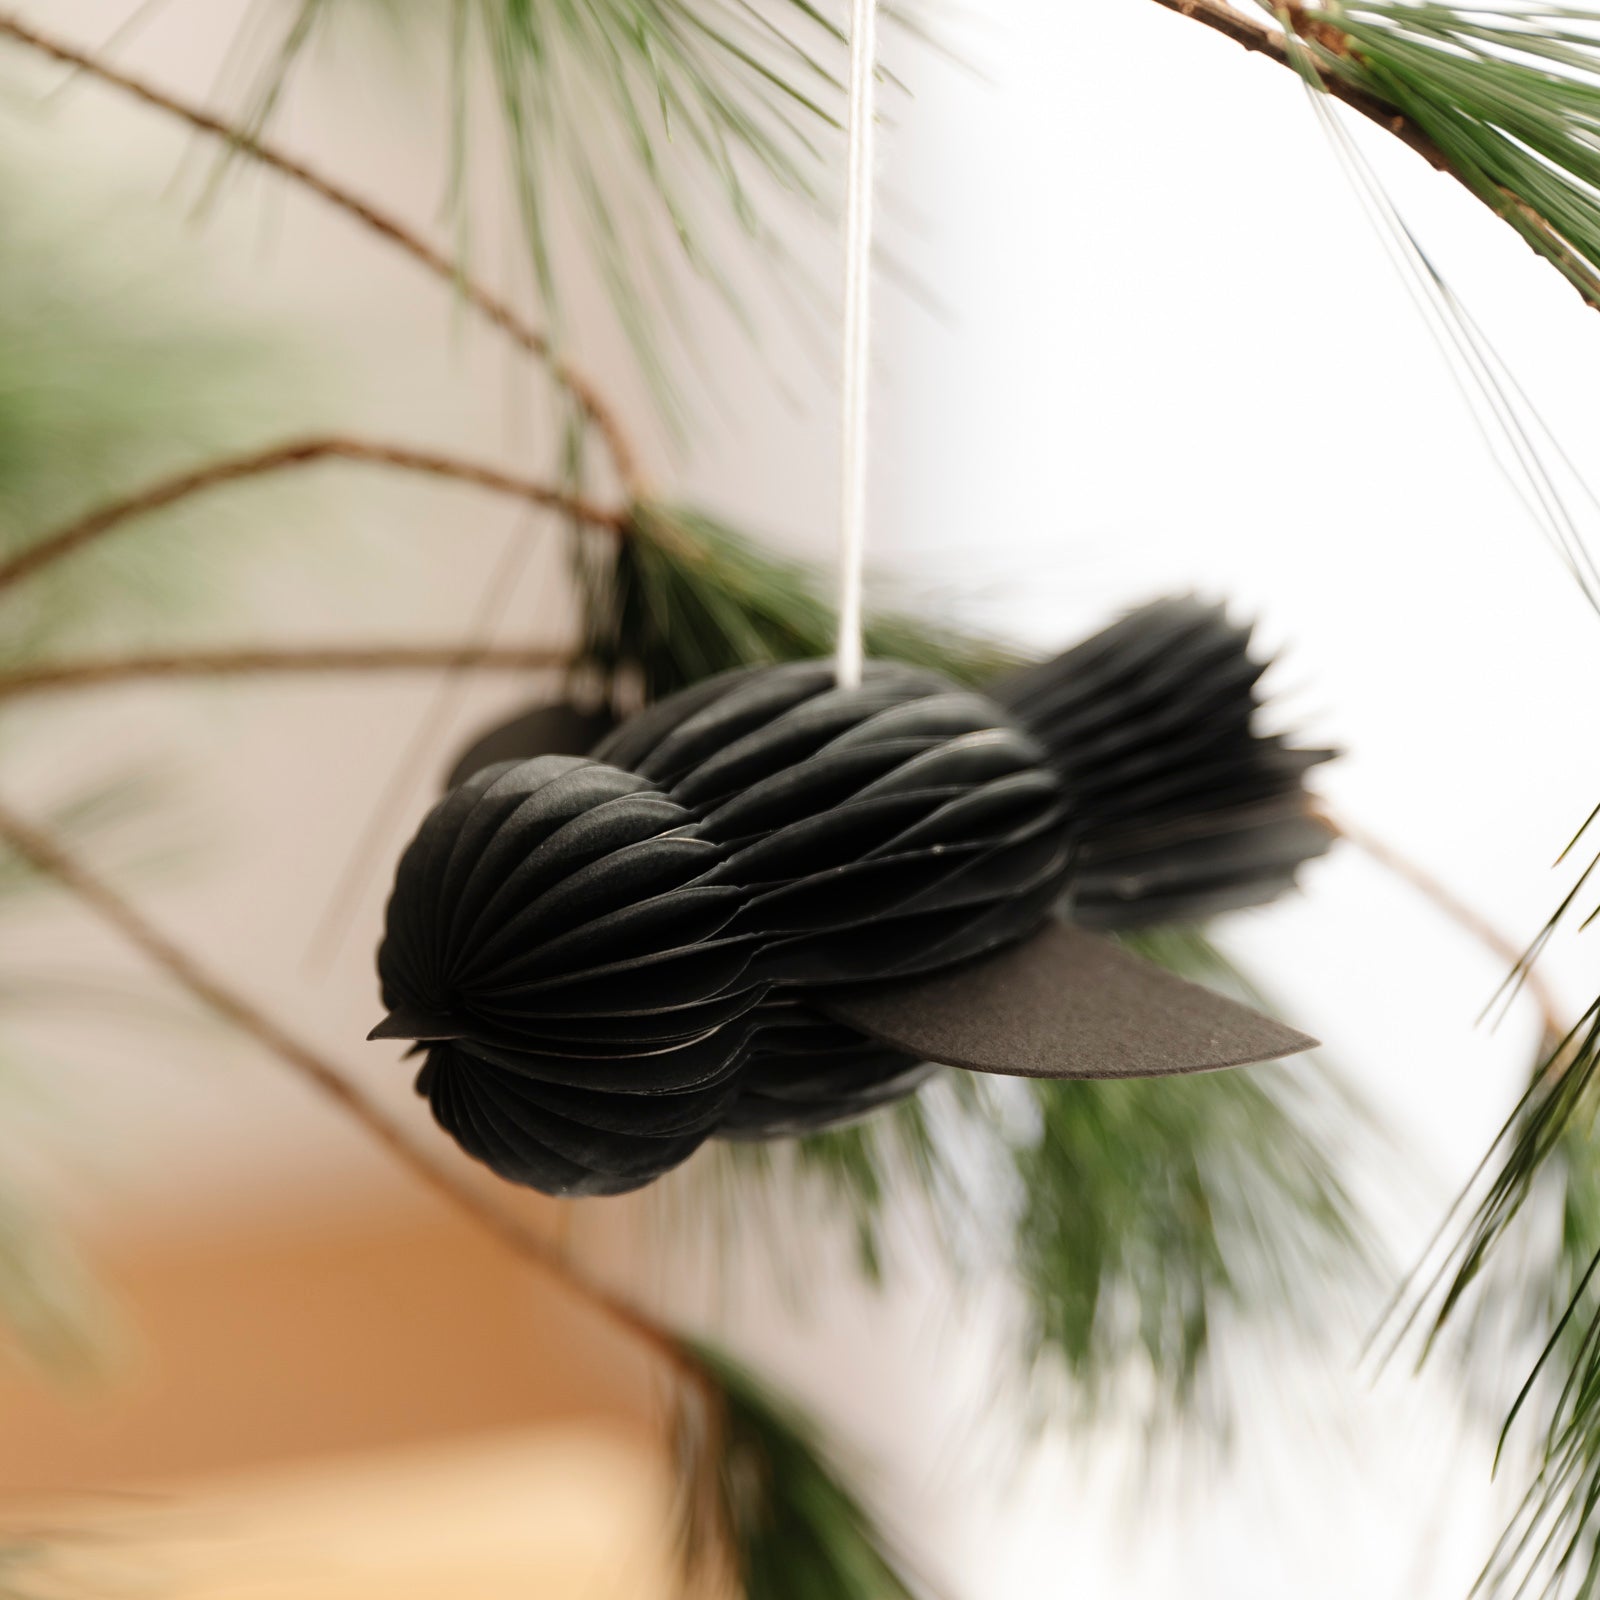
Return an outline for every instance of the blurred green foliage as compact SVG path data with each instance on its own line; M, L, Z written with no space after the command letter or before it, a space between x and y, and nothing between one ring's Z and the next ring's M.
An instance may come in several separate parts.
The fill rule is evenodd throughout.
M751 1147L730 1156L727 1189L740 1216L772 1219L766 1243L789 1246L796 1185L821 1193L845 1224L861 1269L875 1281L892 1271L909 1212L935 1230L959 1270L1006 1270L1019 1293L1018 1370L1059 1369L1076 1404L1095 1411L1145 1387L1164 1416L1192 1406L1225 1326L1306 1323L1306 1297L1367 1268L1367 1240L1358 1210L1339 1178L1342 1137L1361 1120L1334 1092L1322 1097L1302 1067L1149 1084L958 1085L949 1074L918 1097L860 1124L779 1150ZM618 314L660 378L656 317L670 310L669 267L641 231L655 227L694 271L728 289L718 257L700 235L702 210L766 248L775 243L750 179L810 199L815 139L830 128L836 31L806 0L782 0L772 14L716 0L454 0L448 9L453 195L464 197L474 71L485 61L540 289L559 307L551 229L575 206ZM96 283L94 248L57 237L48 218L0 234L0 549L217 442L239 414L215 385L249 369L232 340L142 297L133 282ZM653 503L635 507L631 539L579 541L590 661L650 697L735 665L828 654L834 642L832 609L813 574L699 512ZM685 1445L685 1490L730 1541L752 1600L898 1600L920 1591L812 1424L733 1361L704 1351L717 1396ZM167 545L158 527L72 562L29 590L6 648L23 654L95 631L105 610L181 601L195 547ZM980 682L1011 660L998 645L899 615L876 617L868 649ZM344 0L293 0L251 122L267 120L305 46ZM1204 982L1237 983L1202 934L1167 933L1145 952ZM993 1216L974 1212L979 1189L997 1195Z
M857 1265L869 1281L881 1282L912 1221L958 1272L1003 1262L1021 1296L1015 1370L1028 1377L1045 1369L1069 1381L1039 1386L1081 1416L1148 1397L1151 1424L1189 1417L1203 1395L1219 1432L1228 1422L1228 1397L1206 1381L1221 1329L1308 1333L1329 1321L1330 1306L1376 1277L1372 1232L1341 1174L1352 1150L1375 1134L1371 1121L1323 1066L1301 1060L1294 1064L1176 1079L1011 1084L946 1072L920 1093L857 1124L782 1145L732 1145L709 1156L705 1179L725 1224L756 1234L766 1255L804 1251L791 1219L821 1210L849 1229ZM633 673L648 699L742 663L824 656L834 641L833 609L812 569L771 555L730 527L690 512L642 507L633 538L598 552L586 594L590 656L604 671ZM981 683L1014 661L1007 651L983 639L902 615L869 623L869 653L925 664L963 682ZM1125 938L1130 948L1186 977L1259 1005L1267 1004L1200 928L1161 928ZM986 1216L982 1195L1008 1196Z
M841 33L828 8L797 0L768 5L726 0L456 0L426 7L402 0L289 0L251 54L263 64L246 109L246 126L264 127L320 37L346 21L380 23L411 53L447 106L441 135L448 144L446 201L463 258L473 249L470 175L498 163L514 200L534 284L558 345L566 341L577 284L599 284L657 397L670 406L698 357L684 292L689 283L702 283L754 335L759 331L748 310L751 275L735 270L741 251L754 250L771 287L786 287L785 314L816 320L816 288L794 270L778 212L814 213L830 168L823 149L836 131L843 99Z
M250 335L194 291L192 272L175 276L161 218L133 215L117 200L88 201L80 189L0 165L0 553L14 551L63 521L248 435L269 412L281 359L262 336ZM20 665L45 648L102 639L139 622L168 619L184 606L219 598L228 541L199 537L200 527L235 524L214 504L197 513L183 509L152 518L131 538L108 540L3 596L0 662Z
M61 522L235 440L270 409L277 364L264 339L242 334L172 274L170 225L93 194L51 167L17 159L0 168L0 554L20 549ZM202 527L233 523L210 508L152 518L133 538L107 541L0 596L0 666L19 667L86 643L96 644L170 622L185 610L223 603L227 542L201 537ZM77 1366L87 1352L96 1298L72 1256L0 1172L0 1313L19 1349L46 1364ZM130 768L122 750L113 769L46 787L51 824L75 838L116 829L148 811L154 794L149 768ZM75 1006L126 997L97 993L94 977L8 968L0 976L0 1022L70 997ZM0 918L13 951L26 948L20 921L30 914L38 879L9 855L0 858ZM50 771L53 720L30 709L25 718L0 715L0 750L15 764L38 752L36 768ZM0 1034L0 1099L19 1093L27 1062Z
M917 1578L835 1458L834 1451L802 1409L728 1354L704 1343L694 1349L713 1390L684 1396L677 1429L679 1477L683 1488L680 1529L686 1567L700 1592L716 1593L718 1573L731 1556L743 1600L909 1600L932 1595L928 1586Z

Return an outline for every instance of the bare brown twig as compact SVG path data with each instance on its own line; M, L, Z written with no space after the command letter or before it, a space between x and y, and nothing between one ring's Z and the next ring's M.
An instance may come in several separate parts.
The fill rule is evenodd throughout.
M472 669L528 672L570 666L571 651L546 647L492 646L469 642L430 645L271 645L119 654L52 661L0 673L0 700L107 685L178 679L200 680L258 675L301 675Z
M167 507L194 494L239 481L332 459L374 464L473 485L557 511L594 527L622 533L627 525L627 512L604 507L541 483L491 466L432 451L333 435L307 438L210 462L197 469L165 479L131 495L97 508L34 542L0 565L0 590L73 553L128 521Z
M1154 0L1155 4L1208 27L1251 53L1259 54L1297 73L1297 69L1284 32L1235 9L1223 0ZM1329 73L1321 75L1322 88L1405 143L1439 171L1457 177L1447 156L1430 138L1392 106Z
M1544 1033L1544 1043L1551 1048L1567 1036L1571 1025L1564 1020L1560 1004L1538 972L1524 969L1525 950L1427 870L1363 828L1322 813L1322 819L1331 830L1363 853L1379 866L1406 883L1448 919L1486 949L1509 971L1521 974L1520 983L1537 1010Z
M465 1211L510 1249L564 1285L622 1331L649 1347L681 1376L698 1385L705 1383L704 1370L683 1342L632 1305L581 1275L564 1258L560 1248L488 1198L477 1186L422 1150L326 1058L281 1027L274 1019L151 924L129 901L76 859L57 838L0 803L0 838L31 866L63 888L214 1014L265 1048L348 1114L428 1187Z
M1496 216L1506 221L1513 212L1540 235L1550 253L1570 261L1573 254L1538 214L1516 195L1498 188L1493 199L1472 184L1428 134L1396 107L1342 78L1336 71L1324 70L1318 74L1322 89L1404 143L1438 171L1458 181ZM1155 4L1205 26L1248 51L1260 55L1299 74L1300 69L1290 51L1288 39L1282 31L1241 12L1222 0L1154 0ZM1302 5L1290 3L1282 11L1295 20L1300 36L1333 56L1342 53L1329 25L1305 17ZM1600 302L1565 273L1587 305L1600 310Z
M436 277L452 286L473 309L530 355L545 364L557 383L573 397L604 440L619 479L631 499L643 494L644 477L639 457L617 414L588 377L555 351L547 335L524 321L507 302L467 275L462 267L403 222L285 152L208 111L108 64L86 50L45 34L12 13L0 12L0 34L181 120L296 183L403 251Z

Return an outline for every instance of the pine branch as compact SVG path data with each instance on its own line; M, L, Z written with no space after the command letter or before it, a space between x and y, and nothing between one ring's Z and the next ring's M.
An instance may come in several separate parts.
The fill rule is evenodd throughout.
M571 651L547 647L492 646L466 641L439 645L271 645L163 652L132 653L45 662L0 674L0 700L50 693L161 680L210 680L243 676L406 672L468 669L524 672L569 667Z
M40 31L13 13L0 12L0 38L8 38L182 121L304 188L402 251L461 295L465 302L531 356L543 363L557 383L574 399L606 443L618 478L630 497L642 492L644 477L636 450L614 409L587 376L564 357L557 355L547 335L524 321L508 303L468 275L461 264L434 247L408 225L297 158L208 111L102 61L97 55Z
M1460 16L1449 7L1379 6L1310 8L1293 1L1268 8L1293 29L1293 38L1219 0L1155 0L1156 4L1207 27L1242 47L1291 70L1394 136L1438 170L1456 180L1564 275L1588 305L1600 310L1600 219L1587 200L1593 142L1572 105L1591 93L1597 66L1592 39L1586 57L1571 48L1568 63L1580 66L1583 76L1534 76L1533 69L1500 53L1485 53L1475 65L1559 91L1571 90L1552 120L1545 106L1530 111L1552 143L1546 150L1521 127L1507 132L1504 113L1525 111L1525 85L1509 84L1504 93L1486 95L1465 79L1439 80L1459 66L1451 29ZM1427 50L1408 50L1405 70L1396 72L1387 59L1392 40L1403 36L1406 17L1433 11ZM1547 54L1510 26L1501 29L1503 50ZM1372 11L1377 22L1353 23L1348 12ZM1569 186L1563 168L1574 169L1579 182ZM1494 14L1484 11L1477 18L1493 25ZM1564 47L1578 38L1557 35Z
M1463 1324L1454 1347L1463 1364L1480 1363L1499 1380L1508 1361L1531 1346L1541 1350L1505 1419L1496 1465L1517 1419L1543 1413L1538 1428L1543 1462L1483 1570L1473 1592L1544 1595L1600 1591L1600 1306L1595 1280L1600 1264L1600 1170L1593 1141L1600 1067L1600 999L1568 1029L1550 1012L1541 1054L1525 1091L1389 1309L1384 1322L1391 1355L1420 1323L1423 1333L1419 1363L1429 1359L1451 1323ZM1534 981L1534 964L1600 864L1596 856L1525 951L1506 942L1507 994ZM1600 815L1597 807L1560 858L1575 848Z
M1154 0L1155 4L1203 25L1249 51L1298 72L1285 34L1219 0ZM1398 138L1440 171L1457 177L1446 154L1397 108L1335 76L1322 75L1321 88ZM1304 8L1293 4L1286 12L1292 19L1305 17Z
M210 489L327 460L361 462L466 483L556 511L590 526L621 533L627 527L627 513L598 505L547 484L509 473L495 467L432 451L334 435L307 438L219 460L156 483L140 491L89 512L37 540L0 565L0 591L100 539L123 524Z
M1070 1378L1078 1416L1092 1419L1113 1396L1125 1421L1137 1394L1149 1436L1190 1416L1225 1434L1237 1397L1221 1383L1217 1345L1244 1326L1319 1341L1354 1305L1343 1298L1378 1281L1383 1265L1370 1216L1343 1182L1343 1151L1373 1130L1365 1110L1324 1064L1312 1059L1287 1072L1267 1067L1164 1080L1032 1081L1027 1086L1038 1129L1012 1156L1021 1202L1007 1253L1025 1292L1021 1376L1053 1368ZM1276 1008L1198 928L1159 927L1121 935L1118 941L1150 961L1266 1012ZM1113 1383L1132 1374L1138 1381L1119 1391Z
M57 837L0 803L0 837L25 863L57 884L116 931L156 967L227 1024L257 1042L348 1115L426 1186L458 1206L500 1241L592 1307L616 1328L650 1349L681 1376L698 1385L705 1381L701 1362L680 1340L635 1307L581 1275L540 1235L421 1148L335 1066L150 923L127 899L80 862Z
M1533 1003L1541 1021L1541 1048L1550 1051L1571 1029L1552 990L1538 971L1527 968L1525 948L1469 905L1437 877L1381 839L1362 828L1323 812L1320 819L1337 835L1365 855L1379 867L1404 882L1517 977L1517 983Z
M812 566L773 554L752 539L705 514L652 502L631 508L627 538L614 555L606 548L603 565L582 570L588 658L605 671L635 671L647 698L655 699L712 674L741 666L830 655L837 639L837 625L828 589ZM1016 662L1004 646L904 615L875 612L866 619L868 654L937 669L964 683L980 685Z
M447 208L463 235L470 230L468 174L486 166L474 143L486 109L499 125L494 155L502 161L539 301L549 324L559 328L567 307L565 247L579 244L584 284L601 289L658 400L670 408L679 390L672 355L693 362L698 353L685 284L709 287L746 331L754 332L749 298L732 253L748 245L773 269L770 284L807 325L817 316L818 288L768 216L777 203L819 220L827 177L826 139L838 129L843 103L841 28L810 0L580 0L457 0L414 19L449 98ZM348 0L286 0L246 120L251 132L265 126L308 57L321 25L357 8ZM678 335L670 352L662 332Z
M1238 11L1221 0L1153 0L1158 5L1204 25L1252 53L1258 54L1299 73L1285 33ZM1405 143L1437 170L1455 177L1449 157L1398 108L1334 75L1320 75L1321 88ZM1275 9L1290 20L1298 35L1311 41L1337 43L1337 35L1329 26L1311 21L1307 8L1296 3Z
M684 1393L675 1436L682 1493L678 1536L690 1594L722 1594L728 1591L727 1558L733 1556L737 1591L748 1600L931 1600L933 1587L917 1576L839 1467L828 1444L809 1417L750 1370L720 1351L701 1345L695 1349L715 1385L713 1410L702 1405L706 1391Z
M1030 1377L1039 1365L1070 1380L1048 1390L1089 1410L1121 1379L1148 1400L1152 1425L1192 1414L1203 1393L1214 1329L1246 1321L1305 1328L1303 1283L1353 1283L1369 1276L1372 1231L1338 1176L1343 1137L1366 1129L1364 1117L1328 1076L1263 1072L1155 1082L1013 1086L984 1087L960 1074L944 1074L914 1096L859 1123L777 1146L732 1144L700 1168L722 1225L714 1234L736 1247L754 1230L763 1258L780 1260L817 1236L795 1239L791 1220L801 1214L847 1228L866 1279L886 1277L908 1221L961 1273L979 1262L1004 1261L1015 1276L1028 1315L1013 1371ZM633 535L612 555L610 542L589 541L606 565L584 592L589 655L601 668L627 668L651 698L733 666L826 655L837 635L831 599L812 570L775 556L744 535L680 507L637 507ZM1009 664L996 644L908 617L873 617L870 653L924 665L979 686ZM1239 992L1241 981L1197 930L1160 930L1138 940L1141 952L1196 981ZM969 1171L993 1173L992 1194L1021 1196L1015 1219L975 1205ZM804 1257L785 1262L800 1283ZM698 1212L685 1222L706 1232Z

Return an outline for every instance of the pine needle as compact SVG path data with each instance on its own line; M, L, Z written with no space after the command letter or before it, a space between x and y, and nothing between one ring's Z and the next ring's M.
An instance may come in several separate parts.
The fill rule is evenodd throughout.
M1346 1146L1372 1132L1360 1107L1327 1073L1301 1060L1286 1068L1271 1067L1175 1079L1030 1083L1038 1134L1014 1152L1020 1195L1013 1254L1024 1293L1023 1371L1053 1365L1071 1380L1067 1398L1077 1412L1094 1413L1145 1394L1151 1430L1197 1415L1222 1436L1231 1422L1231 1398L1209 1380L1218 1332L1254 1326L1307 1333L1305 1285L1316 1284L1324 1297L1369 1281L1375 1269L1371 1229L1339 1174ZM1124 941L1178 974L1260 1004L1261 999L1199 929L1161 929Z
M1600 1193L1600 1155L1592 1136L1600 1099L1600 1001L1598 997L1563 1040L1545 1040L1527 1088L1441 1229L1442 1255L1418 1268L1397 1305L1387 1337L1392 1350L1419 1326L1424 1331L1419 1362L1429 1359L1456 1327L1450 1349L1467 1368L1499 1381L1509 1358L1528 1361L1520 1388L1505 1417L1495 1455L1498 1469L1520 1421L1542 1459L1514 1517L1486 1564L1477 1587L1491 1595L1600 1595ZM1600 863L1591 859L1506 981L1511 993L1563 922L1576 912L1581 892ZM1599 813L1592 814L1561 856L1565 860ZM1465 1221L1450 1239L1453 1217L1469 1206Z
M933 1241L958 1276L978 1262L1012 1261L1024 1313L1013 1369L1027 1378L1045 1365L1066 1376L1066 1403L1074 1416L1150 1394L1152 1424L1193 1415L1219 1324L1294 1324L1307 1282L1355 1284L1372 1275L1372 1245L1363 1215L1337 1175L1344 1145L1370 1131L1363 1114L1329 1077L1300 1064L1285 1074L1270 1069L1149 1082L1027 1084L1017 1095L959 1074L941 1074L918 1095L858 1123L793 1142L729 1146L704 1171L726 1241L751 1237L798 1282L803 1266L789 1219L819 1213L846 1228L864 1279L881 1283L909 1238ZM630 536L584 564L588 655L606 677L630 679L647 700L738 665L827 655L835 639L833 608L810 568L772 555L726 526L678 508L639 507ZM928 666L979 686L1012 662L1000 647L901 614L869 621L869 652ZM1199 929L1156 929L1128 941L1149 959L1257 1005L1265 1003ZM975 1189L1000 1197L987 1217L974 1214ZM1225 1398L1211 1393L1218 1427L1227 1425Z
M750 1600L927 1600L933 1591L913 1574L834 1456L816 1424L795 1404L725 1353L704 1345L695 1350L715 1391L686 1395L680 1412L677 1439L681 1495L680 1536L686 1571L695 1594L736 1594Z
M1455 174L1591 301L1600 305L1600 15L1590 7L1551 5L1524 0L1488 7L1435 4L1428 0L1343 0L1321 8L1267 4L1304 42L1320 73L1338 78L1391 107L1436 145Z
M632 675L649 700L737 666L830 655L836 634L834 611L813 568L772 554L742 534L702 514L672 506L636 506L633 526L614 559L586 565L587 654L604 673ZM1014 661L1002 646L902 614L878 612L867 619L868 654L934 668L963 683L982 683Z
M688 332L682 295L686 280L704 282L749 327L728 260L740 242L786 273L792 266L770 215L776 203L814 211L826 172L823 143L837 128L843 93L837 60L838 28L807 0L764 7L747 0L449 0L446 26L426 42L451 97L448 207L463 245L470 233L467 175L476 161L474 103L486 81L508 185L515 202L535 287L559 345L574 281L598 281L657 396L671 404L681 363L665 357L663 331ZM287 80L322 30L354 7L354 0L296 0L252 97L250 127L257 131L283 97ZM364 7L402 23L415 19L398 8L363 0ZM584 241L581 260L563 259L573 223ZM685 343L674 355L691 361L694 351Z

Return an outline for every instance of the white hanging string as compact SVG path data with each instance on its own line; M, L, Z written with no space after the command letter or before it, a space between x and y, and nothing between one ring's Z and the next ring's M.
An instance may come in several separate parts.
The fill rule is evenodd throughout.
M844 237L838 628L835 676L840 688L854 688L860 684L864 654L862 623L866 508L868 398L870 375L870 317L875 111L876 0L851 0L848 142Z

